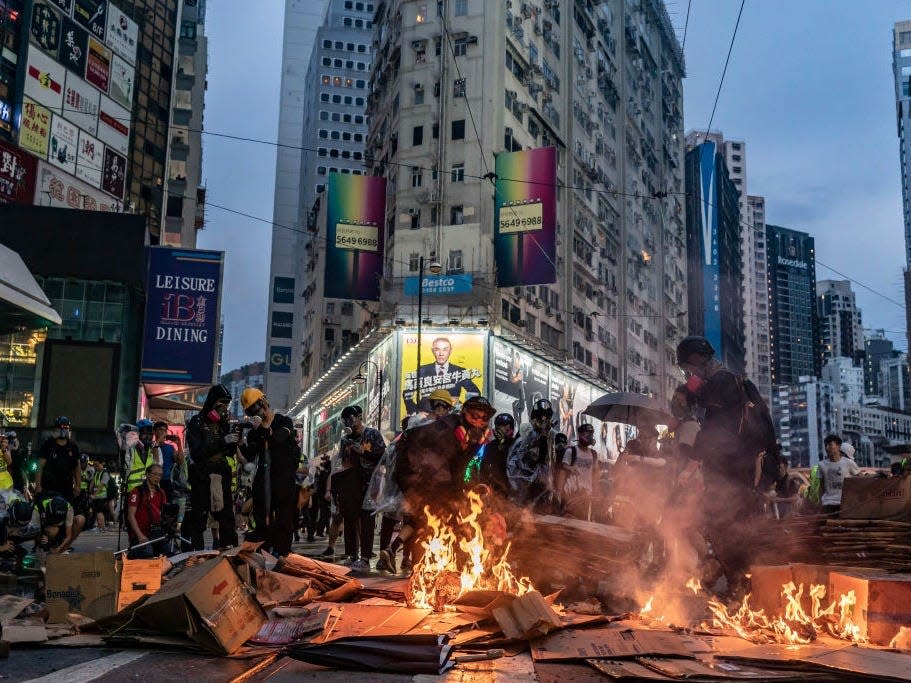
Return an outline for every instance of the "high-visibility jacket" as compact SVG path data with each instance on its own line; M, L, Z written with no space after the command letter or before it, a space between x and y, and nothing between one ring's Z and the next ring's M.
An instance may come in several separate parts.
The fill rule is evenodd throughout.
M100 469L95 472L92 482L92 499L99 499L103 500L107 498L107 485L104 481L104 478L107 473L104 469Z
M134 488L141 485L145 477L145 472L148 467L156 461L155 453L155 449L151 448L143 449L141 445L131 447L130 452L129 471L127 477L126 490L130 491Z
M80 489L83 494L87 493L89 485L91 478L89 474L86 470L83 470L81 476Z
M227 455L226 458L231 474L231 490L233 494L237 494L238 486L237 465L236 456L232 455Z
M822 483L820 474L819 465L815 465L810 471L809 486L804 493L804 496L813 503L818 505L820 502L821 487Z

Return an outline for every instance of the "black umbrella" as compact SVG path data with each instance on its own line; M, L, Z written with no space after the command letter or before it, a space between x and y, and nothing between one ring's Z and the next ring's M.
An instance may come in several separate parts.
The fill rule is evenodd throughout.
M646 395L633 392L615 392L603 395L588 406L583 413L601 421L623 423L643 427L653 427L659 424L667 425L673 420L663 403L656 399Z

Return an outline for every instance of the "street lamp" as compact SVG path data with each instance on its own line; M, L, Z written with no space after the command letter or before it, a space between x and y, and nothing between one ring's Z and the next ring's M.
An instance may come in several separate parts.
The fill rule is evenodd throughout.
M424 258L422 255L419 259L418 305L417 316L417 343L416 366L415 379L416 377L416 392L415 405L420 404L421 396L420 377L419 375L421 363L422 324L423 310L422 312L423 300ZM432 274L436 275L442 272L442 268L441 264L434 260L428 265L428 269Z
M357 382L361 382L366 384L368 379L365 373L366 365L371 364L377 369L376 382L378 389L378 401L377 428L381 430L382 412L383 384L383 371L376 362L370 360L366 360L361 363L358 373L353 377L353 381ZM367 389L367 404L369 410L369 386Z

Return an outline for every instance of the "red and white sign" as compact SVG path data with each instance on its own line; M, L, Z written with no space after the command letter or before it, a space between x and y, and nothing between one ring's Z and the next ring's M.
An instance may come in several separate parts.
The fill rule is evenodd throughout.
M90 184L94 187L101 187L102 170L104 159L104 146L101 141L85 132L80 130L77 149L76 172L76 177Z
M45 162L39 161L34 199L35 205L74 209L119 212L123 209L120 203L101 191L69 175Z
M97 133L97 123L99 111L100 94L89 84L72 73L67 73L63 103L63 116L77 126L93 135Z
M32 156L0 139L0 200L7 202L19 204L32 204L34 196L37 160Z
M75 174L78 136L78 128L54 113L52 120L48 160L56 166L71 174Z
M66 71L63 66L46 55L34 46L30 45L28 51L24 94L55 112L60 112L63 99L63 91Z
M109 88L111 64L113 52L102 43L90 36L88 46L88 51L86 71L86 80L103 92L107 94Z
M127 156L129 151L130 117L129 112L106 96L101 97L97 137L122 155Z

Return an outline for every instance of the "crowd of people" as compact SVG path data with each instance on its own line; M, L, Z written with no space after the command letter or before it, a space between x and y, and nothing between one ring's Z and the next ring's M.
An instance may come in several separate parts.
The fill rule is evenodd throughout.
M308 459L302 452L292 419L275 411L261 389L247 388L240 397L245 419L234 420L229 410L232 396L223 385L212 385L200 410L185 423L182 441L165 423L143 419L120 430L121 463L115 468L81 454L67 417L56 418L53 434L40 445L34 483L30 487L15 433L0 433L0 557L20 556L26 540L51 553L67 552L83 530L99 533L119 523L127 535L132 558L204 548L209 530L214 549L238 545L240 535L279 556L291 552L293 542L327 540L322 557L338 559L358 570L407 571L418 557L427 509L439 517L464 512L467 490L479 491L493 508L559 515L642 528L660 523L662 512L686 507L689 498L702 513L696 526L727 574L742 575L750 562L747 539L754 519L761 514L786 517L807 509L833 515L839 511L843 479L858 474L851 445L833 434L825 439L826 456L804 481L793 475L781 454L768 410L750 381L726 369L705 337L686 337L677 347L677 362L686 377L669 402L672 416L661 435L652 424L642 424L614 462L595 450L595 426L586 422L574 423L568 435L559 405L537 396L528 407L528 422L518 427L513 410L499 413L484 396L469 392L462 403L446 388L408 392L411 409L397 434L386 435L366 423L362 406L352 403L341 411L341 436L335 447ZM642 493L648 489L656 505L643 504ZM448 357L441 338L439 353L445 367Z

